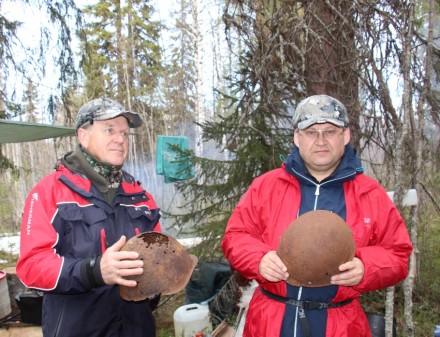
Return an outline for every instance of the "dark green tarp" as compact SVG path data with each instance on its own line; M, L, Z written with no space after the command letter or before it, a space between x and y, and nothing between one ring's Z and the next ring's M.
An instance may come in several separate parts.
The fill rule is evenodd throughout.
M12 143L27 142L45 139L75 135L75 128L42 124L35 123L19 122L3 120L0 120L0 143Z

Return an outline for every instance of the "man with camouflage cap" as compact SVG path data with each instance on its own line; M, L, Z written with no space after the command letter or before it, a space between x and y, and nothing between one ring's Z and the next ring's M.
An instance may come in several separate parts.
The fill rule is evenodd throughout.
M222 243L223 252L233 268L249 280L254 280L259 284L254 293L247 312L243 337L350 337L371 336L368 320L358 300L362 293L392 286L406 277L408 269L408 258L412 249L406 226L396 208L384 189L373 179L364 175L360 159L356 155L356 151L349 145L350 137L349 120L345 106L338 99L325 95L315 95L305 99L298 104L293 117L293 150L281 167L256 178L235 209L228 223ZM313 287L306 284L299 285L291 282L292 275L315 265L313 260L303 261L303 268L289 271L277 252L281 239L289 226L295 226L295 220L307 212L330 211L340 216L352 230L355 247L354 258L339 265L339 273L334 274L327 285ZM319 244L312 245L325 251L327 245L316 230L313 237ZM289 250L294 252L295 246Z
M135 178L122 169L128 154L130 129L142 126L142 119L137 113L126 109L119 103L109 98L99 98L84 104L79 110L76 120L77 135L79 143L75 150L64 155L56 165L56 171L42 179L31 191L25 203L21 233L20 256L17 266L17 274L25 285L44 292L42 325L44 336L155 337L155 322L152 312L152 301L132 302L121 300L118 286L134 287L138 284L131 277L144 273L144 265L137 252L120 250L128 239L142 232L161 230L159 222L160 214L153 197L143 189Z

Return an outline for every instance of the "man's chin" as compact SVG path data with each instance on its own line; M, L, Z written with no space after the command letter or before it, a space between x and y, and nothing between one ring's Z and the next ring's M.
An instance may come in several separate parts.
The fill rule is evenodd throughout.
M112 166L122 166L124 163L126 159L125 157L121 157L119 158L112 158L107 161L106 164Z

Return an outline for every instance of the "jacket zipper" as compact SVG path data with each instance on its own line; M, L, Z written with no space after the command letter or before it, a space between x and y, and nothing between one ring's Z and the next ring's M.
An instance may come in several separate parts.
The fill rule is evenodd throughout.
M299 307L296 307L295 319L294 328L294 337L298 336L297 335L297 331L299 315L298 310L299 312ZM304 288L300 287L298 293L297 300L301 300L302 290Z
M320 188L321 186L331 182L346 178L355 174L356 174L356 172L343 177L327 181L321 184L317 184L311 180L307 177L298 173L298 172L294 171L297 175L310 182L316 186L315 195L315 200L313 210L317 210L317 205L320 193ZM298 315L298 308L296 308L295 320L294 327L294 337L298 336L297 335ZM302 288L303 287L300 287L297 298L297 300L301 300Z

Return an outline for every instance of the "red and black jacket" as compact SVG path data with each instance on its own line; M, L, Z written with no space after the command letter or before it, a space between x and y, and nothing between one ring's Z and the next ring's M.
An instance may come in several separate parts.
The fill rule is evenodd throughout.
M43 312L43 336L154 336L154 322L148 302L134 303L125 302L120 298L118 286L104 286L99 271L90 273L90 260L99 259L107 247L111 246L123 235L129 238L141 232L150 231L160 231L160 214L154 200L131 175L123 171L123 178L114 198L113 204L109 204L96 187L86 177L74 173L61 164L54 173L45 177L32 189L26 200L23 214L20 244L20 257L17 264L17 274L27 287L44 291Z

